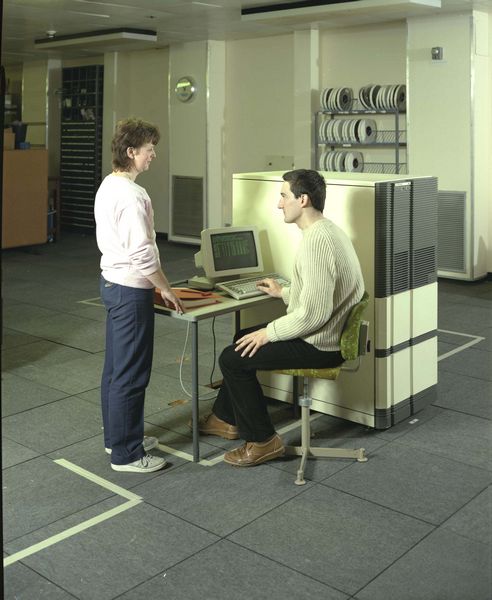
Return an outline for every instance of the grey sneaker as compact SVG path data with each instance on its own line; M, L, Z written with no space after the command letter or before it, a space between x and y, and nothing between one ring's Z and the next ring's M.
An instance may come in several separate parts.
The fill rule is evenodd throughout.
M142 472L140 473L153 472L159 470L166 466L166 462L164 458L151 455L152 454L146 454L139 460L123 465L111 464L112 469L116 471L127 472Z
M143 448L145 452L146 453L151 450L157 447L158 443L159 443L157 438L150 436L144 436L143 441ZM113 453L111 448L105 448L105 453L109 454Z

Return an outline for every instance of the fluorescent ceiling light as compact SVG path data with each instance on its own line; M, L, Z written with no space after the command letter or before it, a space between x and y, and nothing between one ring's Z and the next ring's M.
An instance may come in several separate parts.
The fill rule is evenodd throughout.
M104 14L94 13L90 13L81 11L77 11L69 10L68 13L73 14L88 16L106 18L110 18L110 15Z
M111 29L67 35L55 35L54 37L37 39L35 41L36 46L41 49L47 49L66 48L78 46L85 46L108 45L112 43L125 44L130 44L136 42L144 42L153 43L157 42L157 35L155 31L139 29L122 28L118 29Z
M316 0L300 0L291 4L283 2L245 8L241 9L241 17L243 21L267 22L273 19L279 24L309 22L328 20L329 18L351 14L355 15L362 14L391 14L395 16L404 15L411 9L421 10L424 15L426 10L441 8L441 0L328 0L324 2Z
M223 8L223 6L221 5L214 4L198 1L194 1L190 2L194 5L198 5L210 7L215 8Z
M73 0L76 2L87 4L94 4L104 6L109 6L113 7L124 8L126 9L131 8L128 5L124 4L113 3L101 1L91 0Z

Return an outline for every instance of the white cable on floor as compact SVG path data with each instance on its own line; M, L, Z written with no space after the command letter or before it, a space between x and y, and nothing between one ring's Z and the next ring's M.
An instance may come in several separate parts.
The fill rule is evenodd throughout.
M181 387L183 391L188 397L192 397L192 393L188 391L185 387L182 376L182 372L185 354L188 342L190 326L190 322L188 322L185 341L182 354L180 360L179 376ZM212 399L216 397L217 393L218 392L214 391L209 394L198 398L199 401L203 401ZM215 352L214 355L214 365L213 370L215 367Z

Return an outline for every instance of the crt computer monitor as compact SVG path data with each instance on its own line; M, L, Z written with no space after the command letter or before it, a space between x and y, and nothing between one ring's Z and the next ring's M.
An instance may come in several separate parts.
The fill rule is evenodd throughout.
M202 267L208 280L215 281L226 279L233 279L244 274L263 273L263 264L257 227L252 226L212 228L201 231L201 249L195 256L195 263L197 267Z

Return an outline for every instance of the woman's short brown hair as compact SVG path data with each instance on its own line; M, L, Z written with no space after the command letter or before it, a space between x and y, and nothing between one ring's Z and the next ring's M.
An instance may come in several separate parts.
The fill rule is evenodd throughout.
M111 147L112 153L112 165L114 170L126 171L130 169L131 159L127 154L127 148L133 148L137 149L148 143L157 144L160 139L160 133L158 128L152 124L140 119L132 118L120 120L117 124Z

